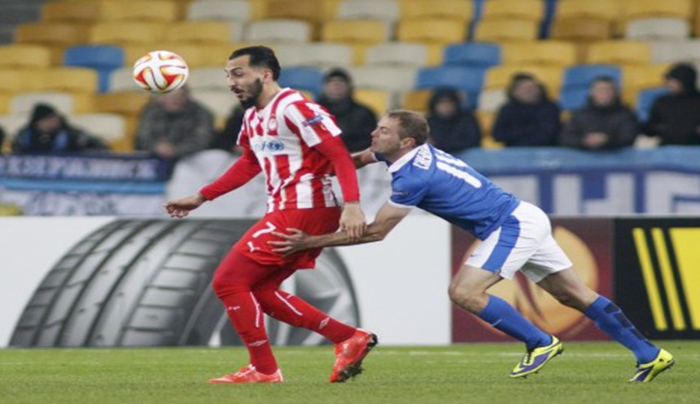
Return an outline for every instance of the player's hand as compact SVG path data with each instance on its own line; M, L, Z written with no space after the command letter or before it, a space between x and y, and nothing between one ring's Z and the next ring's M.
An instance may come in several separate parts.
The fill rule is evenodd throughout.
M197 208L203 204L207 200L200 194L198 193L193 195L177 199L167 202L164 206L165 211L170 217L179 218L183 218L187 216L189 212Z
M359 203L345 203L340 220L340 230L344 232L349 237L351 242L357 242L364 233L367 226L365 216L361 208Z
M267 243L276 247L271 250L284 256L288 256L307 249L309 248L305 242L308 238L307 234L300 230L295 228L287 228L286 230L291 234L287 234L274 231L271 234L283 240L277 241L268 241Z

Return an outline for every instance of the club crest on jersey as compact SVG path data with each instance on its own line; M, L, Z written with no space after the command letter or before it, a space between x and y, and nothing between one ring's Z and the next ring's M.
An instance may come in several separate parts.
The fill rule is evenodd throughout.
M267 124L268 131L276 131L278 126L277 121L275 116L271 116Z
M311 118L307 119L307 120L302 122L302 125L306 127L312 126L322 122L323 120L323 116L321 115L316 115Z

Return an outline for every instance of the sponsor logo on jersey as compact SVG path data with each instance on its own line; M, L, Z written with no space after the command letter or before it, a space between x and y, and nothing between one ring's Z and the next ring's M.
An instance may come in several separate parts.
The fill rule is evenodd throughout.
M322 115L316 115L302 122L302 126L309 127L318 124L322 122L324 118Z
M279 140L275 139L265 140L260 142L256 142L256 143L252 145L253 149L257 152L262 152L266 151L273 152L277 152L281 151L285 149L284 143Z

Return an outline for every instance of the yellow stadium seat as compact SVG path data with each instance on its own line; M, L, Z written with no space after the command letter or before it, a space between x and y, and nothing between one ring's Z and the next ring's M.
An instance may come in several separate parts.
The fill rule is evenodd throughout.
M21 92L32 91L37 89L39 85L38 72L42 70L34 69L23 69L15 68L11 69L5 68L0 68L0 77L3 77L0 81L0 93L5 94L13 94Z
M429 1L421 0L400 0L400 11L401 19L424 18L443 18L456 19L465 22L469 22L472 18L472 13L473 7L471 2L462 0L433 0Z
M53 106L59 111L64 114L92 112L93 102L93 94L71 93L59 91L34 91L32 92L19 93L11 97L10 112L16 114L31 112L36 104L41 102L49 104Z
M9 112L10 99L10 95L0 93L0 115L8 114ZM4 145L0 144L0 148ZM3 128L6 130L7 132L7 128ZM2 148L0 152L3 152ZM0 127L2 127L1 123Z
M551 35L552 39L558 39L576 41L590 41L603 40L611 38L613 33L613 26L610 20L598 18L568 17L566 18L559 18L555 20L552 28Z
M88 27L84 25L73 23L37 22L35 23L27 23L19 25L15 31L15 40L19 43L30 43L52 45L62 45L67 46L87 43L89 34Z
M92 28L90 34L90 43L103 44L128 45L160 41L163 40L166 26L160 23L128 22L106 22L95 24Z
M0 67L5 68L45 68L51 66L51 53L50 48L38 45L18 44L0 46Z
M490 90L504 88L508 87L514 74L521 73L527 73L531 74L546 87L550 94L556 94L561 86L563 77L563 68L550 66L524 65L502 65L491 68L487 72L483 90Z
M340 0L270 0L267 4L267 18L286 18L299 19L316 24L334 19L339 9Z
M540 65L545 65L558 66L562 67L572 65L577 63L577 49L575 45L564 41L549 40L545 41L525 42L515 44L511 43L502 45L503 59L505 64Z
M149 92L144 91L126 91L122 92L119 92L97 95L94 100L94 109L98 112L102 112L115 113L128 116L137 116L141 111L150 98Z
M501 19L495 20L482 20L477 23L475 34L475 40L483 42L498 42L521 41L533 41L538 37L539 29L539 23L531 20L517 19L509 20Z
M219 21L188 21L169 24L164 37L170 42L194 43L198 44L203 43L227 43L230 41L232 28L230 23Z
M591 44L588 48L587 63L616 64L646 64L650 63L651 57L651 51L650 47L646 42L638 41L604 41Z
M397 40L405 42L440 43L442 44L462 42L466 39L467 25L463 22L458 20L439 18L431 18L427 19L417 18L418 19L403 20L399 21L397 32Z
M576 0L561 0L557 3L556 14L556 19L581 18L587 19L592 18L600 19L610 21L616 20L619 16L620 8L619 2L614 0L588 0L584 1Z
M175 3L165 0L149 0L148 2L134 1L104 0L100 2L101 16L100 21L124 21L157 22L170 22L176 20L177 16L177 7Z
M37 81L36 90L45 91L56 91L76 94L92 94L97 91L98 79L97 73L94 69L73 67L57 67L37 72Z
M378 89L372 89L356 88L354 91L354 98L359 102L371 108L378 117L387 111L392 108L392 94L391 92Z
M538 22L542 20L544 11L544 6L542 1L538 0L487 0L484 4L482 19L486 20L501 19L515 19L528 20Z
M662 86L664 82L664 76L671 66L669 63L660 63L662 64L639 65L632 65L622 66L622 87L629 88L642 89Z
M405 109L419 112L424 113L428 111L428 106L429 100L432 95L432 90L426 89L421 90L412 90L404 93L401 104L401 108Z
M623 18L627 20L639 18L658 17L676 17L686 19L690 19L692 16L694 5L692 0L634 0L627 3L624 9L624 13Z
M479 123L482 130L482 142L481 147L487 149L495 149L502 148L504 145L501 143L494 140L492 136L492 132L493 126L498 112L488 111L476 111L476 118Z
M99 2L90 0L83 1L53 1L46 3L42 6L41 12L42 20L46 21L61 22L70 22L91 23L100 20L100 7Z
M371 45L389 40L389 29L386 23L374 20L334 20L324 23L322 31L322 40L329 42L340 42L352 44Z

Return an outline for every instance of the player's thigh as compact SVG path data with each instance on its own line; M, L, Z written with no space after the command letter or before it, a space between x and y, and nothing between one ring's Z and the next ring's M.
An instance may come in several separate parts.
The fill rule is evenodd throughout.
M550 233L542 241L537 249L530 257L525 265L523 266L522 271L533 283L538 283L549 276L564 270L572 268L573 264L565 253Z

